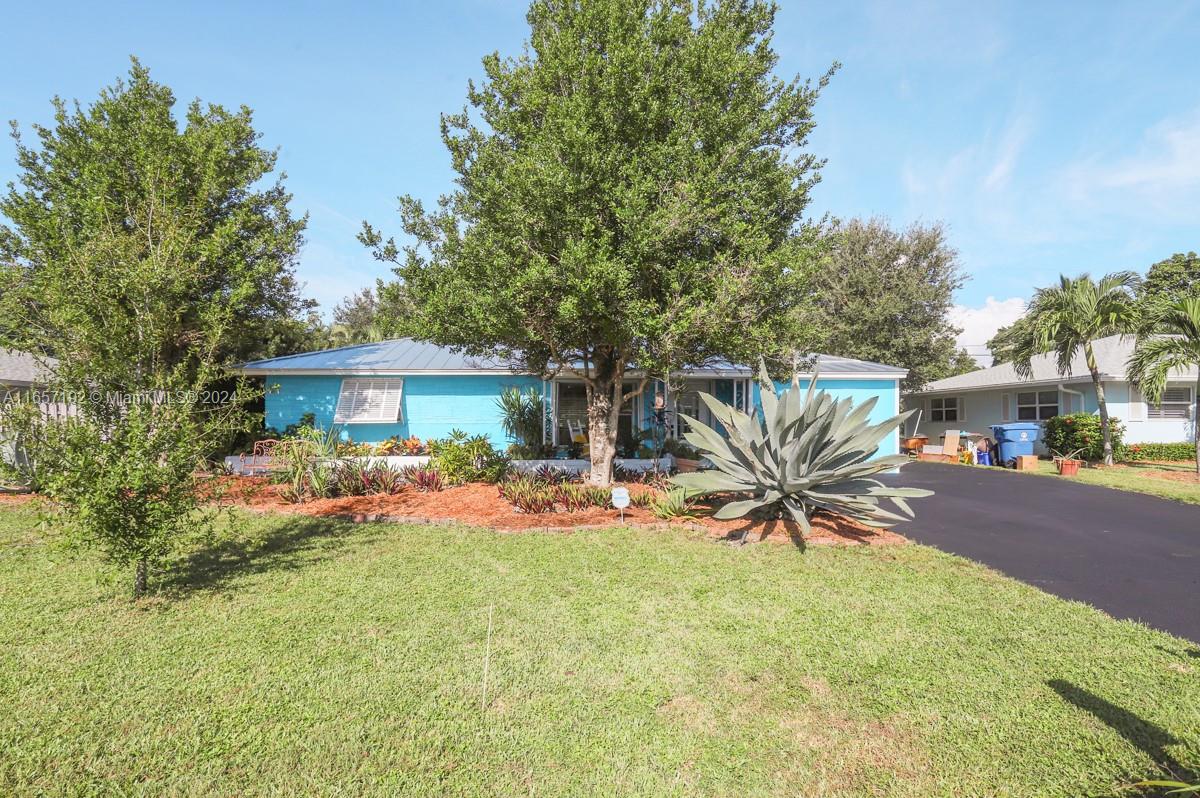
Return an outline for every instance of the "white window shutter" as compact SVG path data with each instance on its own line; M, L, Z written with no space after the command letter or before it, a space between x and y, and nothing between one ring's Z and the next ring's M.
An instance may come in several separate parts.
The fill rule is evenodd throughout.
M1001 422L1007 422L1011 420L1011 410L1010 393L1001 393Z
M1142 396L1136 386L1131 383L1129 385L1129 405L1128 416L1130 421L1142 421L1145 417L1145 405Z
M378 379L347 379L342 382L334 418L335 423L393 423L398 421L400 416L403 380L395 378L382 378Z

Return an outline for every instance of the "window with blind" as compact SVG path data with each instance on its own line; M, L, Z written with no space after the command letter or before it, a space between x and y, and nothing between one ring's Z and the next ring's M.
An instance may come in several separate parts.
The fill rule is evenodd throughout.
M377 378L375 379L346 379L342 382L334 419L335 423L344 424L369 423L394 423L400 421L403 378Z
M1192 387L1180 386L1166 388L1163 392L1160 403L1149 405L1147 414L1148 418L1169 419L1185 419L1190 417L1192 401Z
M1059 399L1058 390L1052 391L1026 392L1017 393L1017 419L1022 421L1045 420L1059 415L1059 408L1058 403Z

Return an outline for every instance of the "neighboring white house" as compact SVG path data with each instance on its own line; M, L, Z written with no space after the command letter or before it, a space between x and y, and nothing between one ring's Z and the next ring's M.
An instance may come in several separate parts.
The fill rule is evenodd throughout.
M44 382L43 370L34 356L26 353L7 349L0 349L0 400L9 390L18 389L26 389Z
M904 408L921 410L919 422L910 418L906 434L913 434L915 422L919 424L918 433L928 435L932 444L949 429L989 433L991 425L1019 421L1040 421L1062 414L1098 411L1094 386L1081 349L1066 376L1059 375L1054 354L1039 355L1032 360L1033 376L1026 381L1020 378L1011 364L1004 364L932 382L924 390L904 395ZM1160 405L1149 405L1126 377L1126 365L1135 345L1132 337L1111 336L1094 342L1094 350L1110 415L1124 422L1126 443L1195 441L1196 419L1192 418L1192 405L1197 378L1196 371L1173 373Z

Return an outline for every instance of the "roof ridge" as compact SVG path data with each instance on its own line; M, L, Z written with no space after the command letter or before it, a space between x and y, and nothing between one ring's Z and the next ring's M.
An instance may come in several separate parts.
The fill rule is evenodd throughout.
M316 354L323 354L373 346L407 340L412 341L416 340L409 337L399 337L373 342L367 342L323 349L313 350L268 358L242 363L240 367L244 368L266 363L310 356ZM428 343L418 341L416 343Z

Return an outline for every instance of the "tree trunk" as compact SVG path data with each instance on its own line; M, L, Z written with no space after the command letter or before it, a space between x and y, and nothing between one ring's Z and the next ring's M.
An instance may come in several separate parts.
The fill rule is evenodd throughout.
M148 570L147 561L143 558L136 563L135 572L134 589L133 594L135 598L140 598L147 592Z
M1103 461L1105 466L1110 466L1114 463L1111 435L1111 425L1102 383L1090 340L1084 346L1087 365L1092 377L1096 393L1100 417L1100 423L1103 442Z
M605 487L611 484L618 432L625 364L622 358L610 349L598 349L595 355L593 376L587 388L590 461L590 483Z

